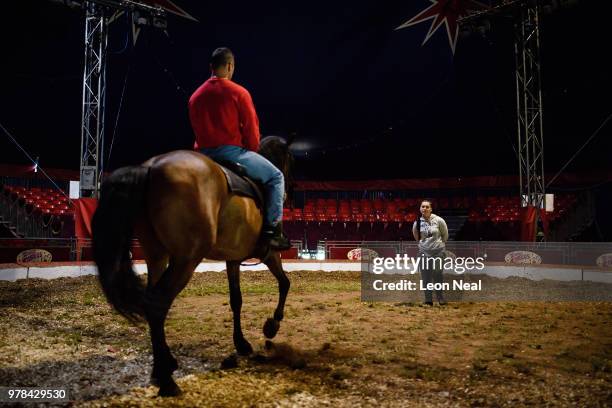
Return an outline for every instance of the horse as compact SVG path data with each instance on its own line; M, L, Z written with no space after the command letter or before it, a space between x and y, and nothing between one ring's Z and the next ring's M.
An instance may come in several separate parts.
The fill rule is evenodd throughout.
M283 269L279 252L263 250L258 242L263 222L262 213L253 199L237 195L229 191L225 174L218 164L206 156L194 151L179 150L153 157L141 165L121 168L112 173L102 184L99 202L92 221L93 257L98 269L99 282L108 301L115 310L132 322L146 321L149 327L154 360L151 378L153 384L159 386L159 396L175 396L182 392L171 376L179 366L165 340L165 319L174 300L190 280L196 267L203 258L226 261L231 309L233 313L233 341L238 355L250 355L254 350L242 333L240 320L242 303L239 275L241 262L252 257L259 257L277 279L279 291L278 303L272 318L266 320L263 329L266 338L273 338L279 330L290 283ZM261 140L259 152L280 169L288 181L293 158L289 149L289 142L277 136L269 136ZM142 248L148 271L146 286L133 270L130 252L133 237L137 237Z

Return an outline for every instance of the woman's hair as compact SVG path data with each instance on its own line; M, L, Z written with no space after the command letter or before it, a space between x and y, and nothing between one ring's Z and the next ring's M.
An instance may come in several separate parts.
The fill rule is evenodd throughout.
M421 236L420 237L421 219L420 206L421 206L423 202L428 202L432 207L432 203L431 200L427 199L423 199L422 201L421 199L421 204L419 206L419 214L417 215L416 226L416 230L418 239L416 240L420 240Z

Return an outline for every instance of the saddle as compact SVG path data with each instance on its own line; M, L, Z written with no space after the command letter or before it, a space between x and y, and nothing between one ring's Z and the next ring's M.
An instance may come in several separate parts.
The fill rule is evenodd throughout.
M259 183L253 180L247 176L244 166L234 162L224 160L220 160L215 162L217 163L225 174L229 191L234 194L246 197L251 198L255 201L257 207L261 210L264 208L264 201L263 186Z

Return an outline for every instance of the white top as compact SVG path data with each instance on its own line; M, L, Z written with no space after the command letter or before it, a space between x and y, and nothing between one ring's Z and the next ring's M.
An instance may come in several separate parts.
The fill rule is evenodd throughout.
M418 243L419 251L428 256L433 256L438 254L445 249L445 243L448 239L448 228L443 218L432 213L428 221L421 215L420 238ZM413 231L416 231L417 222L415 221L413 225Z

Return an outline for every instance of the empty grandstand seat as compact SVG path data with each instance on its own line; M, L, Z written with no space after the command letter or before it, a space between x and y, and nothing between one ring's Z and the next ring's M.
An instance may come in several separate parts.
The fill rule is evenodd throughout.
M405 217L405 221L406 221L411 223L415 221L417 217L417 213L415 212L409 212Z
M393 222L402 222L405 220L405 216L403 214L399 213L394 213L391 218Z
M338 218L339 221L344 222L352 221L353 220L353 216L351 214L347 214L341 213Z
M329 221L329 217L327 214L323 213L317 212L315 216L315 220L320 222L323 221Z
M361 205L361 213L366 214L370 214L372 211L372 203L368 200L362 200Z

